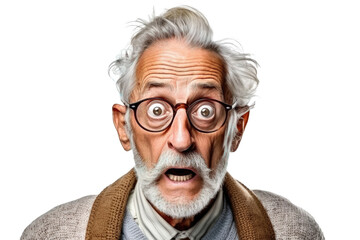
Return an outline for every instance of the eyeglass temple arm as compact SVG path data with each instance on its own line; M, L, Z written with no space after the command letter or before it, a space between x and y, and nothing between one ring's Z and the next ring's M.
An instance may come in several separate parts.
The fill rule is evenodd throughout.
M237 102L235 102L232 106L232 107L236 112L236 113L239 118L241 117L255 107L255 102L250 105L243 106L241 107L242 106L237 106Z
M121 101L125 107L129 107L130 105L131 104L124 102L126 101L121 100L123 101Z

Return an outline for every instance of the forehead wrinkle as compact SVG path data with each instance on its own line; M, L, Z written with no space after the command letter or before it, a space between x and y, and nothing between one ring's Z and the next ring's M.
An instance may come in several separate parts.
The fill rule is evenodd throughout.
M222 64L212 61L207 60L207 61L204 60L200 61L196 59L193 60L179 61L170 60L166 61L159 61L161 60L153 61L147 61L142 63L139 67L142 71L163 70L172 70L181 72L192 71L200 71L218 73L222 73L224 69Z
M141 74L138 79L138 86L140 86L149 79L170 80L176 80L180 77L186 77L193 80L202 79L208 80L212 80L217 82L222 80L223 76L222 65L216 65L221 67L221 69L214 69L212 65L208 65L207 67L194 65L196 66L184 67L189 64L184 65L180 66L175 66L161 62L158 64L151 63L147 63L140 65L141 69L138 69L138 74ZM152 86L150 85L141 87L142 90L146 88Z
M148 48L144 51L137 64L136 75L137 73L137 91L141 90L143 93L148 89L155 87L161 91L164 86L166 85L160 84L153 85L152 83L146 83L149 79L160 82L165 81L170 86L165 87L173 92L178 91L182 89L188 92L192 90L189 86L190 82L200 80L204 82L207 81L218 83L213 86L206 84L196 86L196 91L204 92L205 91L211 94L216 91L221 95L223 95L222 89L224 82L225 71L225 66L221 57L217 53L210 50L199 48L194 48L184 45L180 42L175 44L156 44ZM178 85L184 79L188 82L186 87L182 86L180 89ZM170 89L171 84L173 88Z
M185 77L191 79L191 80L202 79L207 79L215 81L219 81L220 78L221 80L221 76L217 74L199 74L199 72L193 72L192 74L188 74L172 72L168 73L169 72L163 73L157 73L153 72L155 73L149 73L144 76L142 82L147 81L146 79L154 79L167 80L165 79L171 80L175 80L181 77Z
M179 54L172 51L172 49L165 48L156 49L152 49L151 47L145 50L145 51L140 58L139 61L146 59L147 60L153 61L154 59L162 61L170 61L174 62L185 61L200 59L204 60L203 61L215 63L214 62L222 63L222 59L217 53L210 50L208 50L200 48L195 48L191 53L198 50L203 51L198 54L193 55L189 55L191 54L183 52L189 50L187 48ZM148 54L150 50L151 54Z
M151 63L142 65L143 68L141 72L142 74L142 79L148 78L152 75L161 77L163 75L169 75L169 77L174 76L197 76L201 78L213 78L219 80L223 78L223 69L221 64L216 66L209 64L205 65L201 63L199 64L198 62L182 64L178 64L175 66L167 63L159 62L159 64L155 64Z
M194 62L196 63L200 63L212 65L215 65L221 68L222 68L223 64L221 59L217 56L213 56L208 58L205 58L201 56L186 57L175 55L168 55L168 56L164 54L153 54L155 55L147 56L143 56L140 62L144 65L153 64L163 63L165 62L177 64L182 64L191 63L191 66ZM201 64L196 64L199 65Z
M222 74L224 70L224 66L222 61L216 53L208 52L209 56L197 55L193 56L174 54L166 49L161 49L160 51L158 50L153 54L146 54L145 52L139 60L138 65L138 70L143 72L150 71L157 69L161 71L164 70L173 70L178 72L182 72L199 70L203 70L207 72L221 73Z
M142 76L138 76L141 78L138 80L147 81L145 80L150 78L159 79L175 79L178 77L189 77L193 79L211 79L217 81L221 81L223 77L223 72L218 70L213 70L212 68L208 68L204 69L204 67L192 67L188 68L176 67L175 68L171 67L167 67L164 64L160 66L153 66L142 72Z
M142 74L142 78L144 79L149 77L149 75L165 75L167 74L177 76L183 76L200 75L213 76L213 77L221 79L223 74L222 71L215 71L211 69L206 69L193 67L189 68L180 68L182 67L174 68L167 68L155 67L153 68L148 68L147 71Z

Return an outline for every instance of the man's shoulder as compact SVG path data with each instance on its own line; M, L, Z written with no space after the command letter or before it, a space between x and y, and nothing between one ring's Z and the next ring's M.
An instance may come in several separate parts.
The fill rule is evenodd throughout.
M25 229L20 240L30 240L35 239L39 240L46 239L84 239L87 225L92 206L96 196L87 196L71 202L60 205L52 209L35 220ZM271 221L276 235L276 239L315 239L320 240L324 238L320 228L312 216L302 209L293 204L285 198L276 194L265 191L255 190L253 191L266 210Z
M84 239L89 216L91 211L92 206L96 196L87 196L82 198L60 205L52 209L39 217L30 224L24 231L21 237L21 240L30 240L34 239L38 240L45 239Z
M323 234L319 226L311 215L307 212L301 208L293 204L287 199L283 197L273 193L265 191L255 190L253 191L262 204L266 210L273 226L276 235L276 239L314 239L319 240L324 238Z

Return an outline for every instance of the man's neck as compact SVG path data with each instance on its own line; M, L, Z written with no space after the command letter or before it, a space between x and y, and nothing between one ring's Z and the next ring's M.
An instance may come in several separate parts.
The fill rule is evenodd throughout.
M156 207L149 202L150 204L159 215L174 228L180 231L183 231L188 229L195 225L207 212L211 207L213 204L215 200L215 198L209 202L209 203L202 211L194 216L193 216L186 218L174 218L170 217L156 208Z

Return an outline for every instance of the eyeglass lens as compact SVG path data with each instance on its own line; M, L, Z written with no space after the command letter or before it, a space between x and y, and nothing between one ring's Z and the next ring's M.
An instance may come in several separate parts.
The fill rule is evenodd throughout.
M216 130L222 126L226 118L226 110L224 106L219 102L208 99L202 99L191 104L187 110L187 114L190 121L193 126L197 129L201 131L207 132L211 132ZM159 99L151 99L141 102L138 106L136 112L136 116L139 123L142 127L148 130L153 131L160 131L166 129L171 123L173 119L174 115L174 111L172 106L167 102L163 100Z

